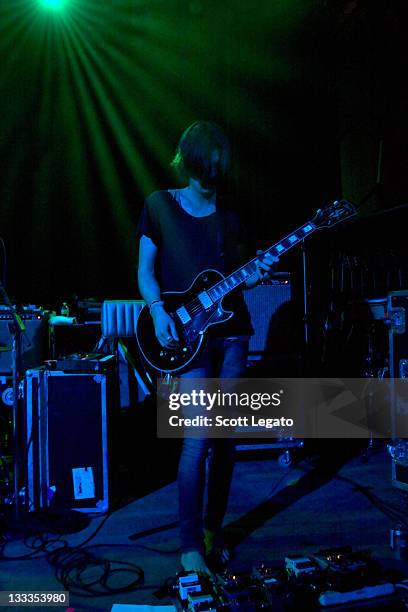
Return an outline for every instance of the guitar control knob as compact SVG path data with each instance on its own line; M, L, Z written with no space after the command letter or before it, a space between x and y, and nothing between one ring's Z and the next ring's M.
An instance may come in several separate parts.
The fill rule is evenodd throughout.
M175 358L173 355L170 359L170 361L174 361L175 359Z
M183 349L183 352L187 352L187 347L183 347L182 351Z
M160 355L161 357L164 356L164 351L160 351Z

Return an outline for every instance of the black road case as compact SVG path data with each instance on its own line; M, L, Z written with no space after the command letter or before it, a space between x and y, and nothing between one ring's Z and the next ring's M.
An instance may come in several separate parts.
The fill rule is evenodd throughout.
M38 368L27 371L25 379L25 412L27 452L27 484L28 506L31 511L51 506L88 512L103 513L109 509L109 415L111 404L111 374L101 373L69 373Z

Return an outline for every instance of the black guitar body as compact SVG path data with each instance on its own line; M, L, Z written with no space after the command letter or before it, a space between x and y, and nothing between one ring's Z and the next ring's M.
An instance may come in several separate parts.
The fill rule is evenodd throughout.
M143 307L138 318L136 328L136 336L140 351L148 364L156 370L166 373L180 373L189 366L203 344L206 330L211 326L225 322L233 316L232 311L225 311L221 304L222 300L209 301L206 290L225 278L217 270L204 270L196 278L188 290L184 292L163 292L162 297L165 310L174 320L180 341L174 348L163 348L156 337L152 318L147 307Z

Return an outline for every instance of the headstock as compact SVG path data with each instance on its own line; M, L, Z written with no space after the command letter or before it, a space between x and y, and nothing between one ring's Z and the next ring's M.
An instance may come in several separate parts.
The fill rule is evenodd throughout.
M353 204L346 200L337 201L337 200L321 209L318 209L312 221L317 229L329 228L352 217L357 214L357 210Z

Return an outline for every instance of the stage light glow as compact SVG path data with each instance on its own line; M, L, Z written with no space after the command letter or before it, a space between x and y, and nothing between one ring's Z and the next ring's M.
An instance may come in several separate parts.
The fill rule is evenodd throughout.
M63 9L64 8L66 4L66 0L39 0L42 7L49 10L59 11Z

